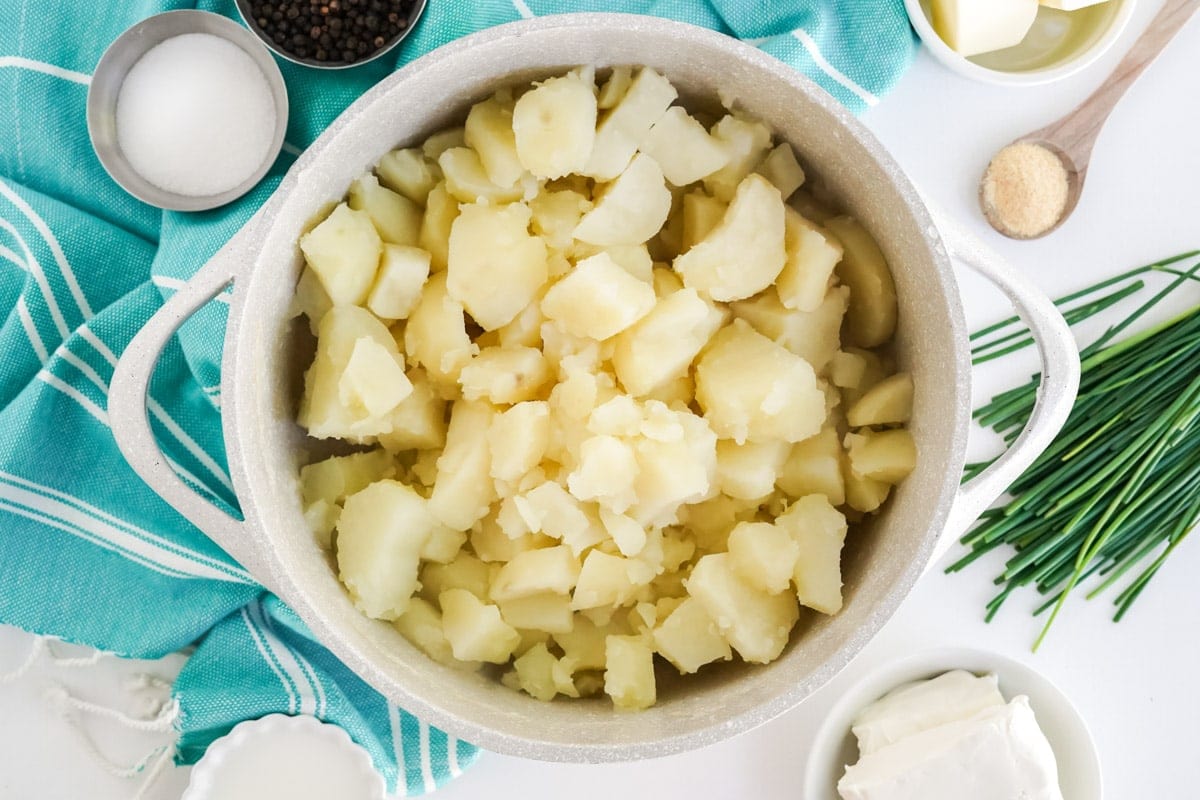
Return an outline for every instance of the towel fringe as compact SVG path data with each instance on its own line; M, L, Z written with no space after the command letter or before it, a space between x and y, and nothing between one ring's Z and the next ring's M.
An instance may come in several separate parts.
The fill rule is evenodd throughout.
M6 673L0 673L0 685L5 685L16 681L23 677L34 665L37 661L45 647L45 639L42 637L34 637L27 655L25 661L13 670Z

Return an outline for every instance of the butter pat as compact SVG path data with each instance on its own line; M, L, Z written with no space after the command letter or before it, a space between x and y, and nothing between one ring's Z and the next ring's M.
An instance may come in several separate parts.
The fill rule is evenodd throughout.
M1032 26L1038 10L1038 0L933 0L931 22L940 37L955 51L965 56L970 56L1014 46L1022 41ZM1062 2L1074 2L1077 0L1058 0Z
M1056 9L1067 11L1073 11L1082 8L1106 2L1108 0L1039 0L1040 5Z
M1002 706L1006 703L998 688L997 677L993 674L978 676L963 670L953 670L930 680L921 681L899 687L864 709L853 722L852 730L858 741L860 755L864 756L914 734L948 723L968 718L987 708Z
M1026 697L1020 695L1005 705L988 707L968 718L934 727L906 737L862 757L858 763L849 767L837 787L842 800L965 800L1063 800L1057 781L1057 767L1053 751L1036 721Z

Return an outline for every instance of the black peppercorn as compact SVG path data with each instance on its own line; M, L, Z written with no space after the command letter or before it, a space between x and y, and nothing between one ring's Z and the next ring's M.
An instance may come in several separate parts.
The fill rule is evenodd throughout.
M292 56L325 64L347 64L364 60L390 44L409 27L409 16L419 0L248 0L249 10L246 18L276 47Z

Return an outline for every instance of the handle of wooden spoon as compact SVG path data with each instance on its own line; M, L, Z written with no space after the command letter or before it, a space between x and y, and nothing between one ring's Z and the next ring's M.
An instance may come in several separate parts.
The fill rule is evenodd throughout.
M1061 119L1028 135L1023 139L1048 141L1060 148L1074 163L1079 174L1085 172L1094 145L1102 126L1116 104L1126 91L1200 6L1200 0L1167 0L1163 6L1105 82L1077 107Z

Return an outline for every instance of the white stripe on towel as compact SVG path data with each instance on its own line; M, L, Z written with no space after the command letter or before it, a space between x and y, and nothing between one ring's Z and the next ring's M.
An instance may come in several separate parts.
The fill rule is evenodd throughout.
M265 662L276 675L288 696L288 714L296 714L297 698L290 682L269 653L262 637L262 632L251 618L248 612L249 606L241 608L240 613L251 637Z
M389 722L393 743L393 754L397 764L398 773L395 792L390 797L408 797L407 786L407 773L403 742L401 712L398 706L388 702Z
M0 56L0 67L10 67L21 68L46 74L86 86L90 84L92 78L88 74L59 67L55 65L18 56Z
M299 701L299 714L317 716L322 704L318 700L318 685L311 666L277 636L271 621L259 603L253 603L251 607L251 615L258 627L277 662L284 671L297 690Z
M45 364L49 357L46 347L38 331L30 313L24 297L19 297L16 304L16 311L30 341L31 345L41 364Z
M8 220L0 217L0 228L7 231L14 236L26 256L24 263L40 289L50 314L60 335L60 340L64 340L70 335L70 330L51 290L44 272L41 267L40 262L35 258L21 234Z
M856 83L829 62L820 51L815 41L804 29L798 28L792 31L792 35L803 45L816 65L832 79L850 91L861 99L869 106L875 106L880 99Z
M426 793L432 793L438 788L432 772L430 749L430 727L423 721L419 721L419 739L420 765Z
M29 220L45 241L56 261L72 295L85 321L93 316L93 312L85 297L61 246L45 221L22 197L11 189L4 181L0 181L0 194L8 198Z
M512 0L512 4L520 16L524 19L530 19L536 17L524 0Z

